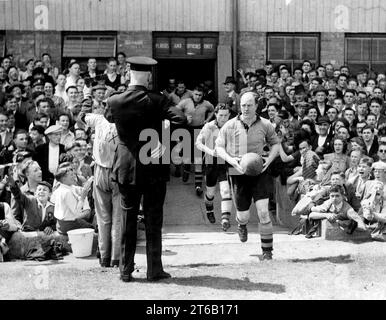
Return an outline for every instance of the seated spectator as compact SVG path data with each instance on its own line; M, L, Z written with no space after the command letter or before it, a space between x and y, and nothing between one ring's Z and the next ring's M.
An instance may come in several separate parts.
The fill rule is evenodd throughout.
M316 153L312 151L310 141L308 140L302 140L299 144L299 151L301 156L300 160L301 164L301 169L297 171L291 176L287 180L288 189L287 192L291 199L296 199L295 192L298 188L298 192L304 194L308 191L310 187L316 183L316 170L319 164L319 158Z
M55 178L58 182L58 186L54 192L51 199L55 206L55 216L57 219L57 231L62 234L67 234L68 231L81 228L94 228L94 225L87 221L89 218L90 210L87 199L87 195L90 190L93 180L93 176L87 181L83 188L76 186L76 178L74 169L70 163L62 163L59 167L55 176Z
M355 137L350 140L351 146L351 151L360 151L363 156L365 153L365 145L362 138L360 137Z
M313 141L311 141L312 148L319 157L323 157L323 155L328 153L331 152L332 146L331 147L332 141L331 142L332 139L330 135L328 135L330 124L328 118L329 117L324 117L322 116L318 118L317 124L319 127L319 132L320 133L315 136Z
M28 160L23 161L21 165L21 172L18 176L19 183L21 179L26 180L25 184L22 185L20 189L23 194L28 195L35 195L37 187L40 182L42 182L42 172L39 164L31 159L26 159ZM14 196L12 196L10 201L11 205L11 209L14 216L21 224L23 221L23 212L18 201L15 200Z
M8 117L7 113L0 113L0 150L9 146L9 145L12 141L13 137L13 134L7 130L8 118Z
M18 224L12 214L8 203L4 202L0 202L0 262L7 261L7 254L9 250L7 243L11 238L13 233L19 230Z
M45 182L39 182L34 195L29 195L22 192L12 176L13 175L9 175L8 178L10 188L16 202L18 202L23 213L23 219L20 228L21 230L26 232L31 231L42 231L47 235L51 235L56 229L56 220L54 216L54 205L49 200L52 189L51 185Z
M349 167L349 159L346 154L347 144L340 138L335 138L333 141L333 153L327 154L324 155L324 161L331 165L330 169L329 169L321 182L322 185L327 184L329 181L333 172L345 172Z
M347 180L346 185L347 191L348 189L350 193L354 193L356 198L360 201L363 199L364 195L365 188L366 182L370 180L372 168L373 160L372 158L365 156L364 156L360 159L359 163L357 173L358 171L358 175L352 179Z
M386 217L386 207L384 204L383 192L384 186L380 181L374 189L373 194L369 195L369 198L364 199L361 203L362 208L361 209L360 214L362 214L363 221L367 229L371 231L371 238L376 241L386 242L386 240L383 235L385 229Z
M381 161L377 161L379 162L374 162L372 166L374 178L374 180L370 180L365 183L365 185L363 193L363 199L369 198L374 192L374 189L376 185L380 182L384 185L386 185L386 163L385 163ZM383 197L386 199L386 190L385 188Z
M338 225L343 227L342 221L353 221L357 223L357 227L362 230L366 230L366 227L360 216L358 214L350 205L344 198L345 192L343 186L332 186L329 191L329 199L325 201L321 205L313 207L309 216L309 220L320 220L327 219L331 223L337 223ZM319 226L315 225L309 230L305 238L311 238L316 231ZM352 230L346 230L350 233Z
M350 153L350 167L346 170L345 175L346 182L354 179L358 176L358 168L359 164L362 154L359 150L352 150Z

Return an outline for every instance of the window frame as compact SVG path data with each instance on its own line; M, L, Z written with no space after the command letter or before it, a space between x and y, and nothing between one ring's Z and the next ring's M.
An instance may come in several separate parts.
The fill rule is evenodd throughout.
M3 41L0 41L0 45L1 43L4 45L0 46L0 57L4 57L5 56L7 52L6 47L6 35L5 31L0 31L0 39Z
M104 68L107 60L112 57L116 57L117 52L118 38L118 33L114 31L91 31L81 32L75 31L73 32L62 32L62 48L61 53L62 63L62 67L63 71L66 67L66 63L72 59L76 59L79 63L83 65L87 64L87 60L91 57L97 59L98 69ZM114 39L113 54L104 56L94 55L65 55L65 42L68 37L81 37L82 44L84 42L84 38L93 37L97 37L99 42L100 38L108 37L112 37Z
M290 70L292 74L295 67L301 66L304 60L309 60L313 64L315 69L320 63L321 39L321 33L298 33L294 32L286 33L269 32L266 36L266 54L267 60L271 61L275 65L286 64ZM292 59L285 59L281 60L277 59L272 59L270 51L270 40L275 38L292 39L292 54L291 52ZM295 59L294 43L296 38L303 39L311 38L316 40L317 47L316 50L316 59L310 59L307 57L300 57L300 59ZM284 41L284 49L286 45L286 41ZM301 41L301 46L303 45L303 41ZM300 50L298 51L302 53L304 51ZM284 56L286 53L284 51Z
M345 64L351 69L356 65L366 65L366 69L369 71L379 72L380 71L374 69L374 66L378 65L382 65L386 66L386 58L386 54L384 60L373 60L373 43L374 39L381 39L386 41L386 33L376 33L378 34L370 33L345 33ZM361 46L361 58L363 55L363 41L366 40L370 41L369 50L368 54L369 60L349 60L348 58L349 52L348 48L349 44L348 43L350 39L360 40L362 41ZM386 67L380 72L386 73Z

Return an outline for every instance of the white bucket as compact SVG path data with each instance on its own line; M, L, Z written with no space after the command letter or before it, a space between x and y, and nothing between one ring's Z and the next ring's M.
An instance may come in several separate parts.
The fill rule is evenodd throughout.
M88 228L84 228L82 229L78 229L72 230L67 232L69 239L69 244L71 244L72 251L74 256L79 258L80 257L86 257L91 255L92 251L93 239L94 233L94 229Z

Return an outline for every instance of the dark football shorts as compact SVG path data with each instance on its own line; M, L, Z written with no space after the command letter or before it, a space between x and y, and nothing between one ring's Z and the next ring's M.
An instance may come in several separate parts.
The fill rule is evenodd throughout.
M251 204L252 198L254 202L265 199L269 199L273 193L271 180L272 178L266 171L257 176L237 175L230 176L234 197L236 208L239 211L245 211L249 210Z
M206 165L206 185L209 187L215 187L217 182L226 181L227 179L227 165L225 164L213 164L209 165Z

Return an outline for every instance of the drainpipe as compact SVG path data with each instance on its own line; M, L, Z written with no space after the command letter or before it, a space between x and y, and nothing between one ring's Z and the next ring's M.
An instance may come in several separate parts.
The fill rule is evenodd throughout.
M233 76L237 78L237 58L238 38L238 29L239 19L238 0L232 0L233 8L232 7L233 17L232 19L233 35L232 39L233 43L233 57L232 61L233 65Z

